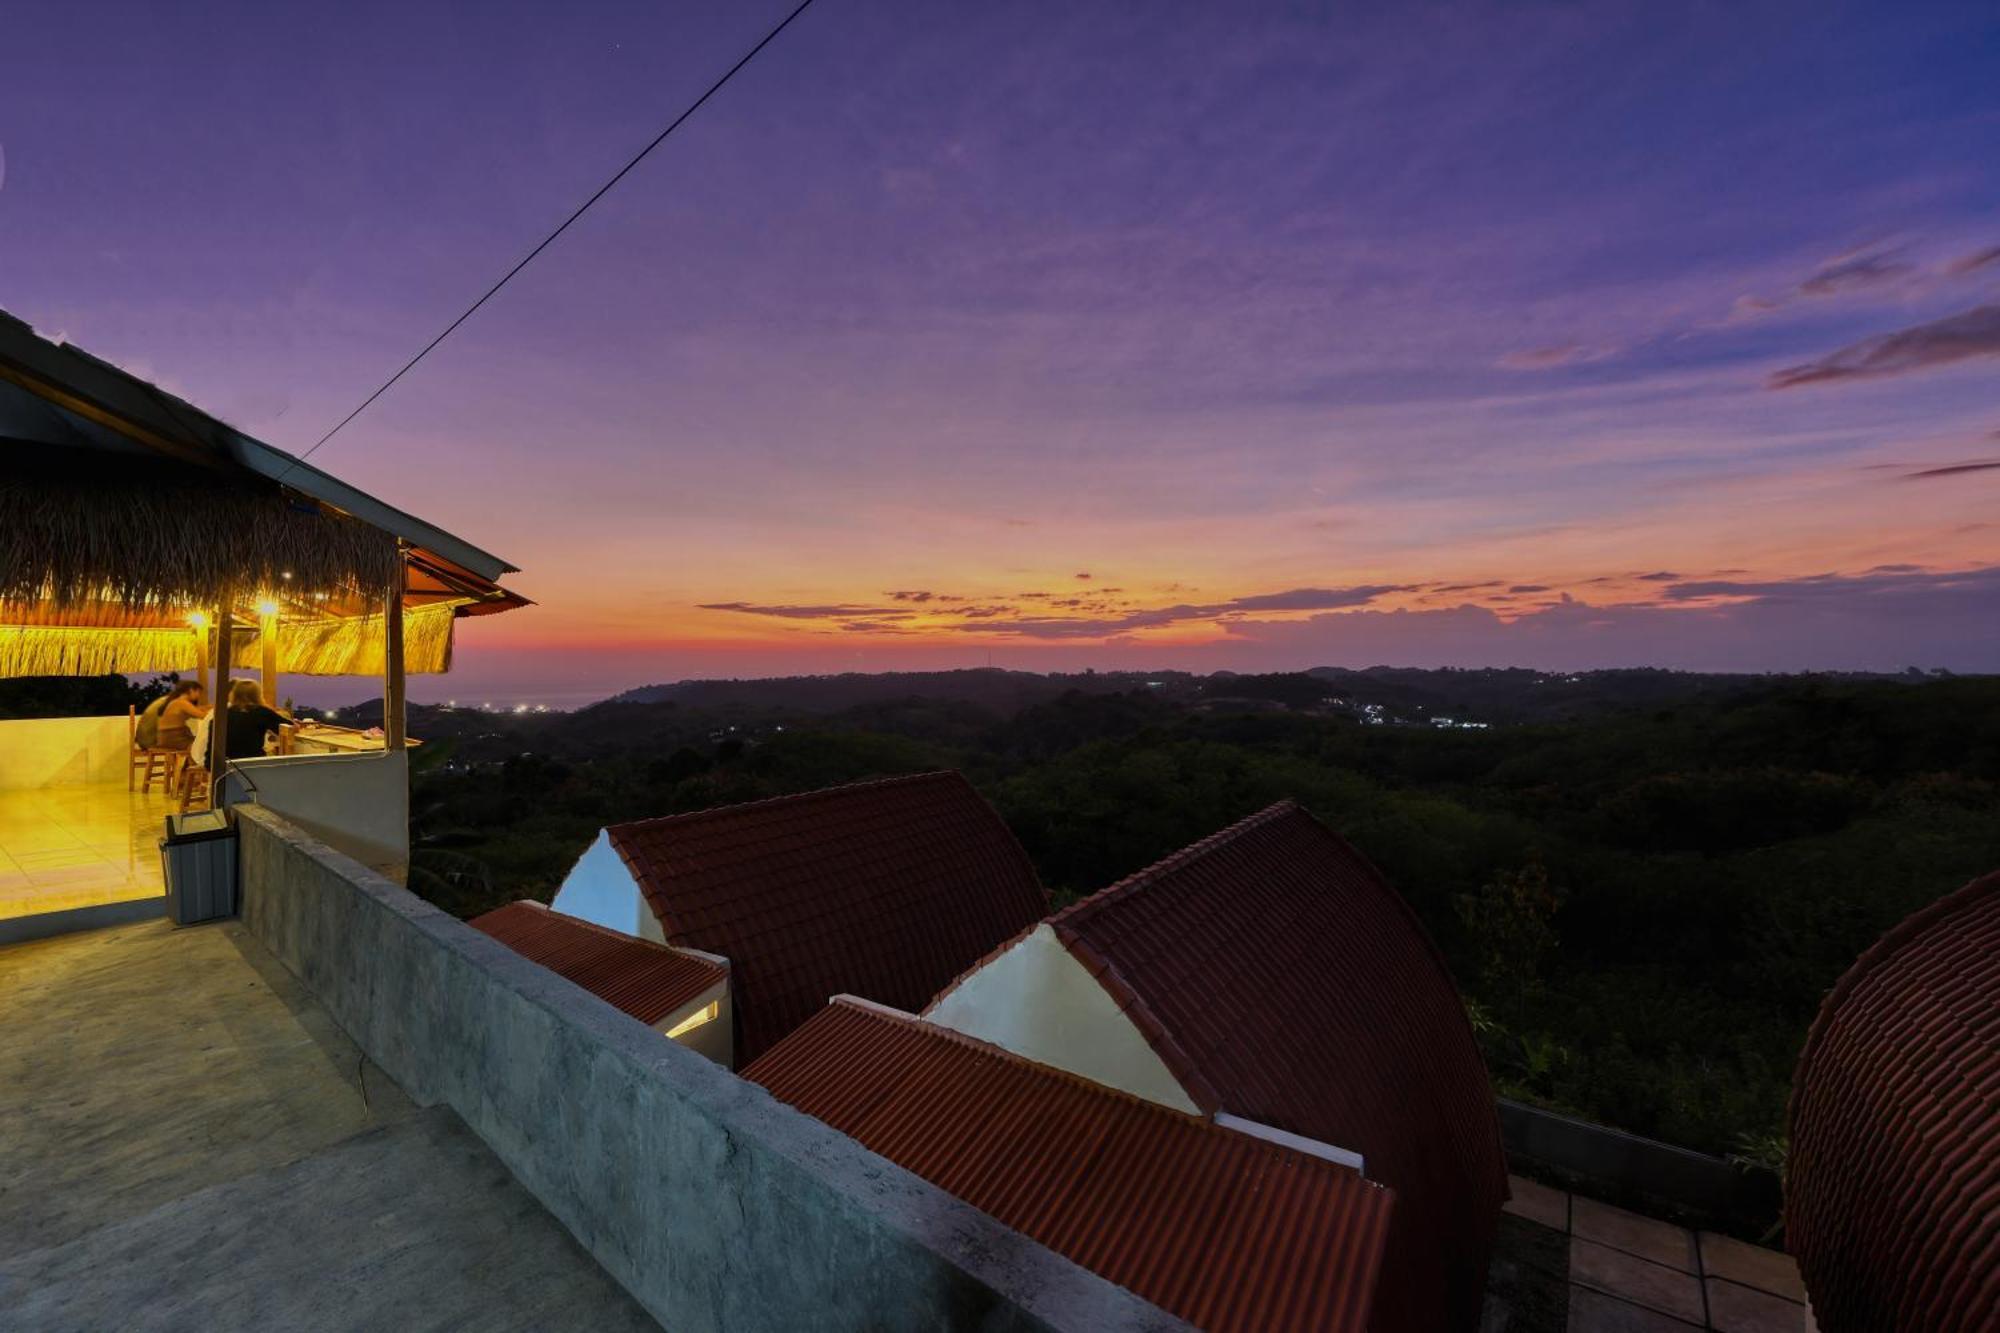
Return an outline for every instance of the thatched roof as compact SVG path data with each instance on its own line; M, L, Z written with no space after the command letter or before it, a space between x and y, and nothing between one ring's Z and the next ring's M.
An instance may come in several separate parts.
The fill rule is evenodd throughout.
M342 595L376 596L403 577L396 539L391 533L290 493L262 478L137 457L78 452L79 461L33 456L16 449L0 473L0 602L41 603L59 609L94 603L136 607L209 608L264 588Z

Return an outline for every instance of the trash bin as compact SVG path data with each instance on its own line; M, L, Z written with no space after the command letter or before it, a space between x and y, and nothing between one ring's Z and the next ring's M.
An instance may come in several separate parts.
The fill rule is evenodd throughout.
M165 833L160 842L169 918L179 926L236 915L237 833L225 809L167 816Z

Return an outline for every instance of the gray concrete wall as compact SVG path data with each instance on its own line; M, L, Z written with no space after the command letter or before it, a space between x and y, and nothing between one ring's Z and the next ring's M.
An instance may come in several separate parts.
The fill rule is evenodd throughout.
M1782 1190L1775 1174L1503 1098L1497 1103L1503 1139L1510 1163L1557 1179L1600 1198L1711 1227L1759 1232L1777 1218Z
M449 1104L620 1283L675 1332L733 1329L1182 1329L1181 1322L1014 1232L634 1020L310 838L268 810L240 806L243 923L301 979L361 1047L420 1104Z

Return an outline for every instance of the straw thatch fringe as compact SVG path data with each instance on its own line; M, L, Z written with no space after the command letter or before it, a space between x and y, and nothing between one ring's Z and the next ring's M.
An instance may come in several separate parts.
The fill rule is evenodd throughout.
M89 464L8 459L0 468L0 601L51 602L60 608L101 599L131 607L150 603L172 607L214 607L228 595L281 586L299 592L378 594L403 575L394 537L382 529L294 497L262 479L233 477L169 463L107 454L94 456Z
M379 675L385 668L384 617L375 616L282 623L279 632L279 671L284 674L323 675ZM455 614L458 602L407 609L404 615L404 657L406 674L438 674L450 670L454 636ZM257 637L237 652L237 661L253 664L261 659L262 642Z
M184 671L200 666L203 655L201 638L188 629L51 627L47 626L0 626L0 677L39 676L83 676L103 674Z

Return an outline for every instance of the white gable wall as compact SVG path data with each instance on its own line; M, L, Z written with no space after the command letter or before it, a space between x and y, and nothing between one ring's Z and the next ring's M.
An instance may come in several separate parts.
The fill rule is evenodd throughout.
M1004 1048L1027 1059L1053 1066L1154 1102L1192 1113L1200 1112L1142 1034L1093 976L1063 946L1051 928L1044 923L962 981L923 1015L929 1021Z
M626 934L663 942L663 933L636 880L612 845L607 832L602 831L569 873L551 904L552 910Z

